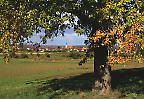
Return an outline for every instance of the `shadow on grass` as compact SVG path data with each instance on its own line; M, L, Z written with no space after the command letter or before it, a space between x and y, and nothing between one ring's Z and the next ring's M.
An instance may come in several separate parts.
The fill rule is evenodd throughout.
M115 91L115 89L119 90L122 94L126 94L133 93L140 94L144 94L144 68L135 68L131 69L124 69L116 70L112 72L112 87Z
M39 87L38 90L39 95L42 94L44 94L48 92L51 93L51 98L54 98L56 96L68 94L69 92L73 91L78 94L80 91L87 92L91 91L92 87L92 86L94 83L94 77L93 73L87 73L83 74L67 78L55 79L45 81L41 82ZM144 94L144 68L135 68L131 69L124 69L116 70L112 71L112 89L114 90L118 90L123 94L135 93L138 94Z
M94 83L94 77L93 73L87 73L79 75L66 78L59 79L55 79L44 81L42 81L38 89L38 93L39 95L44 94L50 93L51 94L49 98L50 99L52 99L63 95L72 94L73 91L75 95L76 94L77 94L82 91L85 92L83 91L87 92L85 91L91 91L93 83Z

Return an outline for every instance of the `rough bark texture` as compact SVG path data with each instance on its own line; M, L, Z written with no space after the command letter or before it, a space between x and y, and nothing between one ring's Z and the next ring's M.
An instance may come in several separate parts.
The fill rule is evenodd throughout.
M111 89L111 76L110 71L111 73L111 69L110 65L107 64L108 49L107 46L102 46L95 48L94 55L94 67L95 83L93 89L93 91L97 91L100 95L108 95L110 93Z

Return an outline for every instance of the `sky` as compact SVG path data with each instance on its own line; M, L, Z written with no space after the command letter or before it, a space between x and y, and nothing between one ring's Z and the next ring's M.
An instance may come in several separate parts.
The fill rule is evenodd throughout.
M47 44L45 45L67 45L65 44L70 45L84 45L84 40L88 39L87 38L85 35L77 36L79 35L75 33L73 29L66 29L64 36L62 36L54 37L53 39L49 39L47 40ZM38 34L33 33L35 34L28 40L30 40L34 42L40 42L41 40L40 41L40 36L44 34L42 30L42 32Z

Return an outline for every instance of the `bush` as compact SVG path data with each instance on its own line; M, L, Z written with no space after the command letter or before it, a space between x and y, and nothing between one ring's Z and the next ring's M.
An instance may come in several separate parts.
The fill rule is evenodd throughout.
M50 54L49 53L45 53L45 56L48 58L50 58Z
M2 48L0 48L0 53L2 53Z
M68 52L70 53L66 56L69 57L70 57L74 59L78 59L82 57L83 56L80 52L72 51L73 52Z
M10 54L11 59L12 58L29 58L28 54L24 53L16 54L12 52Z
M21 53L19 58L29 58L28 55L29 54L23 53Z

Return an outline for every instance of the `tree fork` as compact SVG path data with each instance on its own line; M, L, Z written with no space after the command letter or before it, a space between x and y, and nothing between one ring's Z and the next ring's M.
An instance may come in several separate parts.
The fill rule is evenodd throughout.
M99 92L100 95L108 95L111 91L111 68L109 64L107 63L108 59L107 60L108 52L108 47L106 46L98 46L100 47L95 47L94 52L94 73L95 81L93 89L93 91Z

